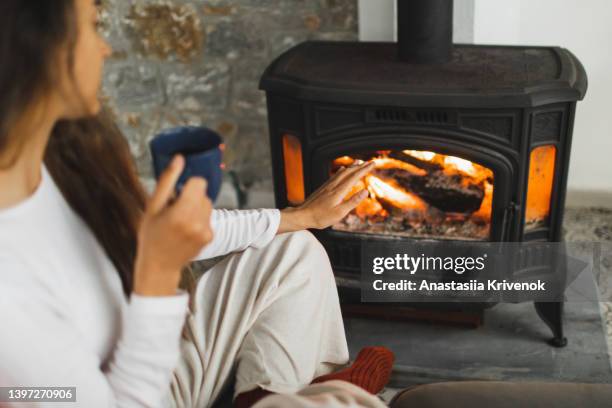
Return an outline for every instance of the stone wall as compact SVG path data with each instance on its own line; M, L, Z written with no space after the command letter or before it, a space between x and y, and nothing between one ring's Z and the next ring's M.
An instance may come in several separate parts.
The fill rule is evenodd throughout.
M284 50L306 39L353 40L357 38L357 0L198 0L192 1L170 0L104 0L102 16L103 30L113 48L113 55L106 63L103 92L129 142L142 178L147 182L153 181L148 141L162 129L183 124L202 125L215 129L225 138L227 148L225 155L226 169L237 174L242 184L247 185L271 179L265 96L258 88L258 80L265 67Z

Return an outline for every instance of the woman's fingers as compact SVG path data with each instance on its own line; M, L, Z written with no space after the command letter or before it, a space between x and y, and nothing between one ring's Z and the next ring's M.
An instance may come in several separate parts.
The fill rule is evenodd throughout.
M201 177L192 177L188 181L183 189L179 198L176 203L172 208L173 216L176 225L187 235L195 240L202 240L202 245L208 242L211 233L210 226L210 213L212 208L212 204L206 195L207 181Z
M313 192L307 197L304 203L307 203L317 199L321 194L323 194L329 190L334 188L336 181L346 170L346 166L341 166L325 183L320 186Z
M368 165L371 162L367 162L359 164L353 164L341 172L336 173L328 182L326 185L330 187L331 189L336 190L338 186L342 185L346 179L350 177L361 169Z
M340 181L336 188L337 194L343 197L359 182L362 178L374 168L374 162L369 162L364 165L360 166Z
M328 187L333 188L344 175L347 171L348 171L346 166L341 166L321 187L321 189L324 189Z
M180 212L186 212L195 208L196 210L201 207L206 197L207 183L206 179L202 177L191 177L185 185L176 203L176 209Z
M173 159L168 167L164 171L159 178L157 186L149 202L149 210L153 213L157 213L166 206L167 202L171 199L177 182L184 167L184 159L181 155L177 155Z
M339 177L346 171L347 167L343 166L342 166L338 168L338 169L331 179L335 179Z
M363 200L369 195L367 189L363 189L358 192L354 194L351 198L345 201L338 205L338 208L340 212L342 217L343 217L347 214L353 209Z
M152 201L154 208L162 211L145 214L139 227L137 256L135 266L134 292L149 296L171 295L175 292L180 280L180 270L206 245L212 241L213 233L210 223L212 204L206 193L207 183L205 179L200 177L193 177L188 180L178 197L171 206L166 206L182 167L182 163L176 167L171 166L160 180L160 186L156 191Z

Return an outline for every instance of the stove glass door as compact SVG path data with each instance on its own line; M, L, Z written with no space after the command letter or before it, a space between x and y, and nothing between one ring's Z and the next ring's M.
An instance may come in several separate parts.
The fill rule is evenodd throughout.
M376 167L360 181L345 198L349 197L363 189L367 189L369 196L364 200L340 222L331 227L336 231L420 238L472 240L486 241L490 239L495 179L493 170L482 165L458 156L443 154L428 150L395 149L389 150L362 151L358 153L335 156L330 164L329 178L342 167L365 161L374 161Z

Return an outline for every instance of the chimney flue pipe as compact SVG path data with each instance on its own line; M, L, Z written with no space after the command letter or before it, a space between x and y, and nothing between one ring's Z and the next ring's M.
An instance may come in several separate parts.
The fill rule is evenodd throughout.
M397 0L397 16L398 20L397 32L399 60L410 63L444 63L450 61L452 55L453 41L452 37L453 21L453 0Z

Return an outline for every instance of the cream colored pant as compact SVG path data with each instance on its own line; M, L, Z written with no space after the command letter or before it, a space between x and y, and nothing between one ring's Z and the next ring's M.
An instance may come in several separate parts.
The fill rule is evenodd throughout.
M348 362L349 357L337 292L328 257L322 246L309 231L279 234L264 249L249 248L242 252L230 255L207 271L199 281L192 296L193 312L188 315L186 323L186 339L182 340L182 355L174 373L167 405L177 408L209 407L231 381L235 380L235 395L260 387L278 394L259 401L258 407L375 407L384 406L376 397L351 384L335 381L309 386L313 378L333 371Z

